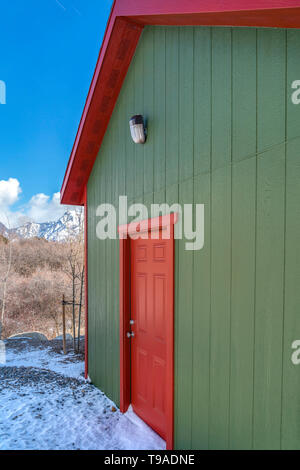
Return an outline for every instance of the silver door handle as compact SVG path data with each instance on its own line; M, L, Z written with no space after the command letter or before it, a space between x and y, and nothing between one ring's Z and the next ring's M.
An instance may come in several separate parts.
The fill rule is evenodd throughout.
M127 332L126 336L127 334L127 338L128 338L134 337L134 332Z

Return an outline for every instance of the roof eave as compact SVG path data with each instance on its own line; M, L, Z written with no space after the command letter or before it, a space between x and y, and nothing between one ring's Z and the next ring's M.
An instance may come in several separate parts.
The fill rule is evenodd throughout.
M98 153L115 105L140 37L144 25L200 25L233 26L280 27L300 28L300 8L298 0L229 0L225 2L206 0L145 0L141 3L134 0L115 0L113 4L97 63L67 168L61 190L61 203L66 204L78 205L83 203L84 190Z

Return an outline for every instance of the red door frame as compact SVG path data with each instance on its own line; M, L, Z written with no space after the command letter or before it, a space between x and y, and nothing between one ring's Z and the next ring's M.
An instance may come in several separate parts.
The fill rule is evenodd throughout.
M167 215L158 217L120 226L118 228L120 240L119 243L120 251L119 255L120 271L120 411L125 414L131 402L131 375L130 366L131 362L130 339L128 339L126 334L130 327L129 323L131 314L130 283L130 235L142 232L156 230L169 227L169 234L173 247L173 259L170 260L173 273L172 284L173 282L173 295L172 304L170 308L173 313L168 320L166 337L167 347L167 373L166 382L167 386L166 403L166 413L167 417L166 434L166 447L169 451L173 449L174 442L174 226L178 219L178 213L174 213Z

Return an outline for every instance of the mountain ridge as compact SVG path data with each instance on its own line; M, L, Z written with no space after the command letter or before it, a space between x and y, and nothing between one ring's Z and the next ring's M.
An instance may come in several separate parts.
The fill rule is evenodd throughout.
M43 238L48 241L61 242L67 241L69 239L78 236L83 224L83 211L79 209L75 209L73 210L68 210L58 219L59 220L39 223L30 221L16 228L8 229L4 224L0 222L0 235L1 235L7 238L29 239L34 237Z

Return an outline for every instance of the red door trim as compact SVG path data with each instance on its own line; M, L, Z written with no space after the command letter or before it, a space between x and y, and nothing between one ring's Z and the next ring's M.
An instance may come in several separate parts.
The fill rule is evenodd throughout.
M165 227L170 226L170 238L173 242L173 257L171 261L174 274L174 225L178 220L178 213L167 215L154 218L135 223L119 226L118 229L120 238L119 245L120 281L120 382L120 411L125 414L131 402L131 385L130 364L131 360L130 353L130 340L126 335L129 327L131 303L130 302L130 234L154 230ZM174 276L173 278L173 296L171 310L173 313L167 325L167 375L166 379L167 387L166 405L167 409L167 420L166 443L167 450L172 450L174 443Z
M129 240L124 239L120 239L119 257L120 269L120 294L119 298L120 308L120 411L125 414L131 402L131 388L130 365L130 341L126 336L130 319L130 245Z

